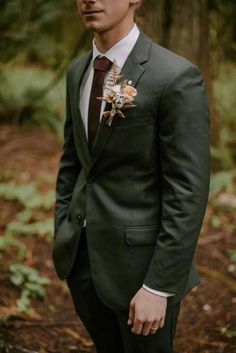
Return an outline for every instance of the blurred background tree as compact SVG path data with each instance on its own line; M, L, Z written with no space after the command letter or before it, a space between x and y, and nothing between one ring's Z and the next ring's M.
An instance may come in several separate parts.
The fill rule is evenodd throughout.
M92 35L85 31L77 17L75 1L67 0L0 0L1 14L0 28L1 32L1 62L0 115L1 121L7 121L25 123L34 122L51 129L61 136L64 117L64 98L65 92L64 78L66 69L71 60L89 49ZM141 27L158 43L189 59L201 69L207 86L212 116L212 143L213 169L235 170L236 148L235 136L236 128L235 112L236 108L235 91L236 68L235 64L236 52L236 4L234 0L181 0L177 1L167 0L145 0L136 19Z
M2 83L0 91L1 120L18 122L33 121L54 130L60 135L62 128L62 121L64 109L64 73L68 64L78 53L86 49L86 42L89 36L83 29L76 15L75 2L68 1L20 0L13 0L7 1L1 0L1 20L0 24L1 36L1 79Z
M189 0L172 1L172 0L151 0L144 2L144 8L140 9L140 14L145 13L144 20L140 17L143 26L147 32L155 41L179 54L184 56L194 63L201 69L207 87L211 110L212 120L212 144L213 170L224 169L234 169L236 161L236 141L235 137L236 127L236 115L235 117L236 105L235 97L236 91L236 68L235 64L236 54L236 2L233 0L201 0L197 1ZM231 175L235 176L234 171Z

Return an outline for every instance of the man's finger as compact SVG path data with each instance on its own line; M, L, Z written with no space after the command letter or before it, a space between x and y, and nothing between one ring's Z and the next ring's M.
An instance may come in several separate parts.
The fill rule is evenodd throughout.
M143 325L141 334L147 336L150 332L150 330L153 325L153 323L151 322L147 322L146 320Z
M135 318L134 319L134 323L132 328L131 331L136 334L140 334L142 332L143 324L144 323L143 320Z
M160 321L155 320L152 324L149 332L151 334L155 334L160 327L159 324L160 326Z
M130 304L129 315L127 324L129 325L133 324L134 320L134 305L132 304Z
M163 316L160 321L159 324L159 328L162 328L164 325L165 320L165 316Z

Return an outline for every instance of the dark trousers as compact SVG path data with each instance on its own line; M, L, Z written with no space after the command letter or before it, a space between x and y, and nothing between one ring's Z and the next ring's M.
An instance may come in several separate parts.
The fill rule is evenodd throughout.
M167 308L166 317L164 327L160 329L154 334L150 334L147 336L134 334L131 330L131 326L127 325L128 317L128 310L120 311L115 311L105 305L98 296L95 290L91 276L86 239L86 231L84 227L82 232L76 259L67 281L68 286L70 290L75 309L77 313L87 330L96 347L98 353L173 353L173 341L175 334L176 326L180 308L180 302Z

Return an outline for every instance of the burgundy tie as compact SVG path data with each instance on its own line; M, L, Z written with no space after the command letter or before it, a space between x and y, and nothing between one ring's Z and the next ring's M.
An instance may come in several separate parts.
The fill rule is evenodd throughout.
M98 126L100 121L100 117L101 105L102 101L96 98L103 96L103 92L104 80L106 74L109 70L112 64L112 62L104 56L99 58L99 57L95 58L94 63L94 75L91 89L89 105L88 114L88 144L91 153L93 143L96 135Z

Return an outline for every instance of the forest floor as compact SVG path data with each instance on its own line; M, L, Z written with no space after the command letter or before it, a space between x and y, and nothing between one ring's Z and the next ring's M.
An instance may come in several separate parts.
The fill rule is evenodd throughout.
M235 238L236 234L235 195L229 194L222 194L209 203L204 224L199 241L195 258L201 278L201 284L182 300L181 311L176 334L175 347L176 353L236 353L236 296L235 291L236 269ZM46 286L46 293L43 299L32 299L32 310L27 313L20 313L15 302L20 298L22 288L14 285L10 279L9 267L12 263L19 262L17 248L11 245L0 248L0 353L76 353L83 352L96 353L95 348L80 319L76 316L66 283L58 279L55 273L51 258L51 243L48 238L40 235L29 236L23 233L18 235L13 233L14 238L27 246L27 255L22 262L26 265L37 269L41 275L48 277L52 282ZM11 183L24 184L36 182L42 195L48 191L54 191L59 156L61 152L61 145L54 135L35 126L27 127L18 127L14 125L1 125L0 142L0 183ZM23 208L19 201L5 197L0 199L0 227L1 237L4 237L6 226L12 222ZM36 210L30 222L54 216L52 207L47 210Z

